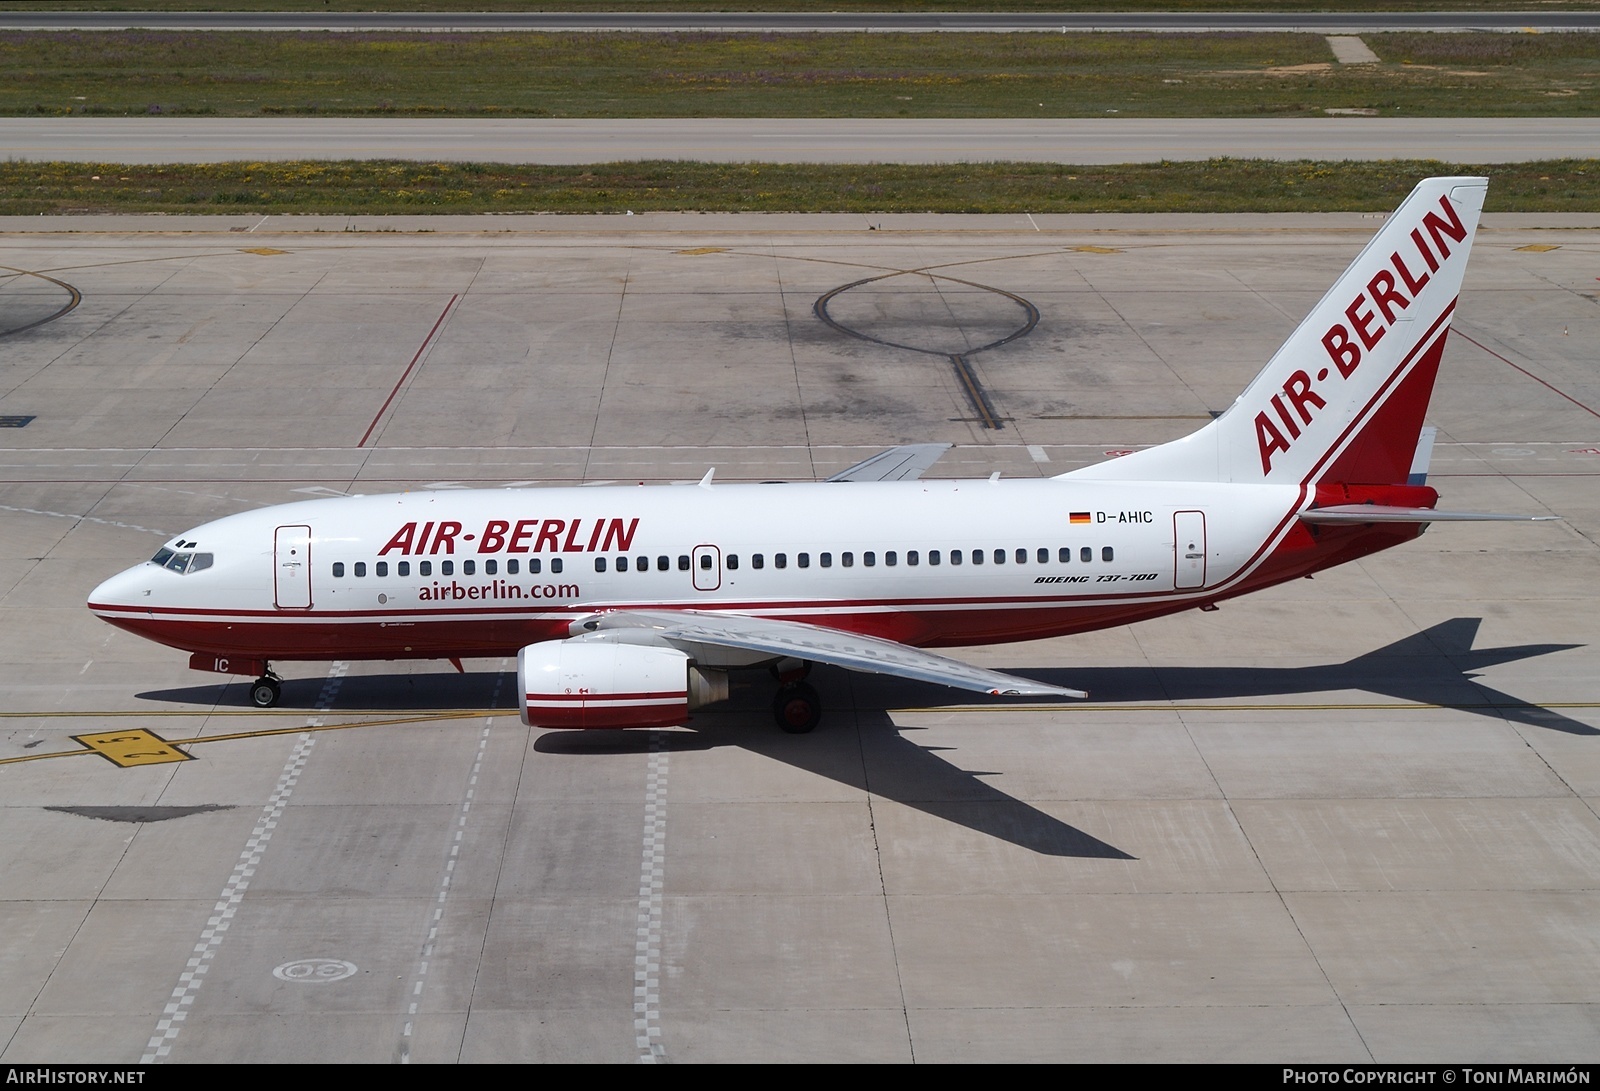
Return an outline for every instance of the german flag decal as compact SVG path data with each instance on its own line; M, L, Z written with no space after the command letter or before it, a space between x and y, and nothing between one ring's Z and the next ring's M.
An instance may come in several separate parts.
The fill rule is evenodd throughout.
M1070 524L1074 525L1083 524L1089 524L1091 521L1091 513L1087 512L1072 512L1070 515Z

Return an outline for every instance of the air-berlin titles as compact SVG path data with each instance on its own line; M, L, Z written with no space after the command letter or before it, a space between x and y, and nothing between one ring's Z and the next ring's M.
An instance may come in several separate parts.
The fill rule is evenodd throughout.
M1450 242L1462 243L1468 235L1446 194L1439 199L1439 212L1427 211L1420 226L1408 232L1417 253L1409 256L1414 269L1398 250L1390 255L1390 267L1378 271L1343 311L1348 323L1334 322L1320 339L1339 378L1348 379L1360 366L1364 353L1374 349L1398 317L1451 256ZM1256 414L1255 423L1263 474L1269 474L1274 453L1286 453L1327 402L1315 389L1315 384L1330 379L1330 368L1322 367L1314 380L1303 370L1294 371L1270 400L1271 409L1283 427L1282 431L1265 410Z
M404 556L455 555L459 541L461 553L492 554L503 552L513 554L554 552L567 553L629 551L640 520L636 517L625 521L619 518L579 518L567 519L489 520L480 531L465 534L462 523L451 521L406 522L379 551L380 557L394 552Z

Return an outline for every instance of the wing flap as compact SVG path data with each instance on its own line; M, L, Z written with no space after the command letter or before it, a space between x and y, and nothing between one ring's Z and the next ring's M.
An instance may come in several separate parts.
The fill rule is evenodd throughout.
M947 442L898 446L878 453L826 479L831 482L893 481L916 480L940 458L952 445Z
M574 624L573 635L620 630L638 630L644 636L671 644L714 645L829 664L854 670L903 677L992 695L1085 698L1085 691L1058 687L978 667L892 641L783 620L693 611L620 611L595 616Z

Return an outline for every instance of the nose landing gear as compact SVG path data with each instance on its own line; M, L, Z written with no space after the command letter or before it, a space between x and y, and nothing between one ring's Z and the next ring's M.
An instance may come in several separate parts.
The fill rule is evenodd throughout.
M277 704L281 690L281 680L268 669L251 686L249 691L251 703L259 708L270 708Z

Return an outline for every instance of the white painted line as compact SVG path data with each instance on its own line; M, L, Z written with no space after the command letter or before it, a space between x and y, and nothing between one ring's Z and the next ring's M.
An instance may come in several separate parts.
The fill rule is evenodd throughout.
M1027 449L1030 456L1035 463L1047 463L1051 461L1048 455L1042 446L1038 445L1028 445Z
M472 801L481 772L493 724L493 717L486 717L445 861L433 911L426 925L412 979L411 998L403 1023L395 1057L398 1064L411 1064L414 1026L414 1017L418 1014L425 983L448 896ZM489 701L490 707L495 707L506 675L504 660Z
M668 760L664 734L657 729L650 732L650 759L647 777L635 963L635 1029L639 1064L658 1064L667 1061L660 1026L660 977L662 912L666 819Z
M300 735L258 820L241 853L191 956L158 1022L140 1064L164 1063L168 1058L197 993L249 885L301 773L317 738L309 732ZM319 712L330 709L350 665L344 661L334 661L315 707ZM314 716L307 721L306 727L322 726L322 718Z

